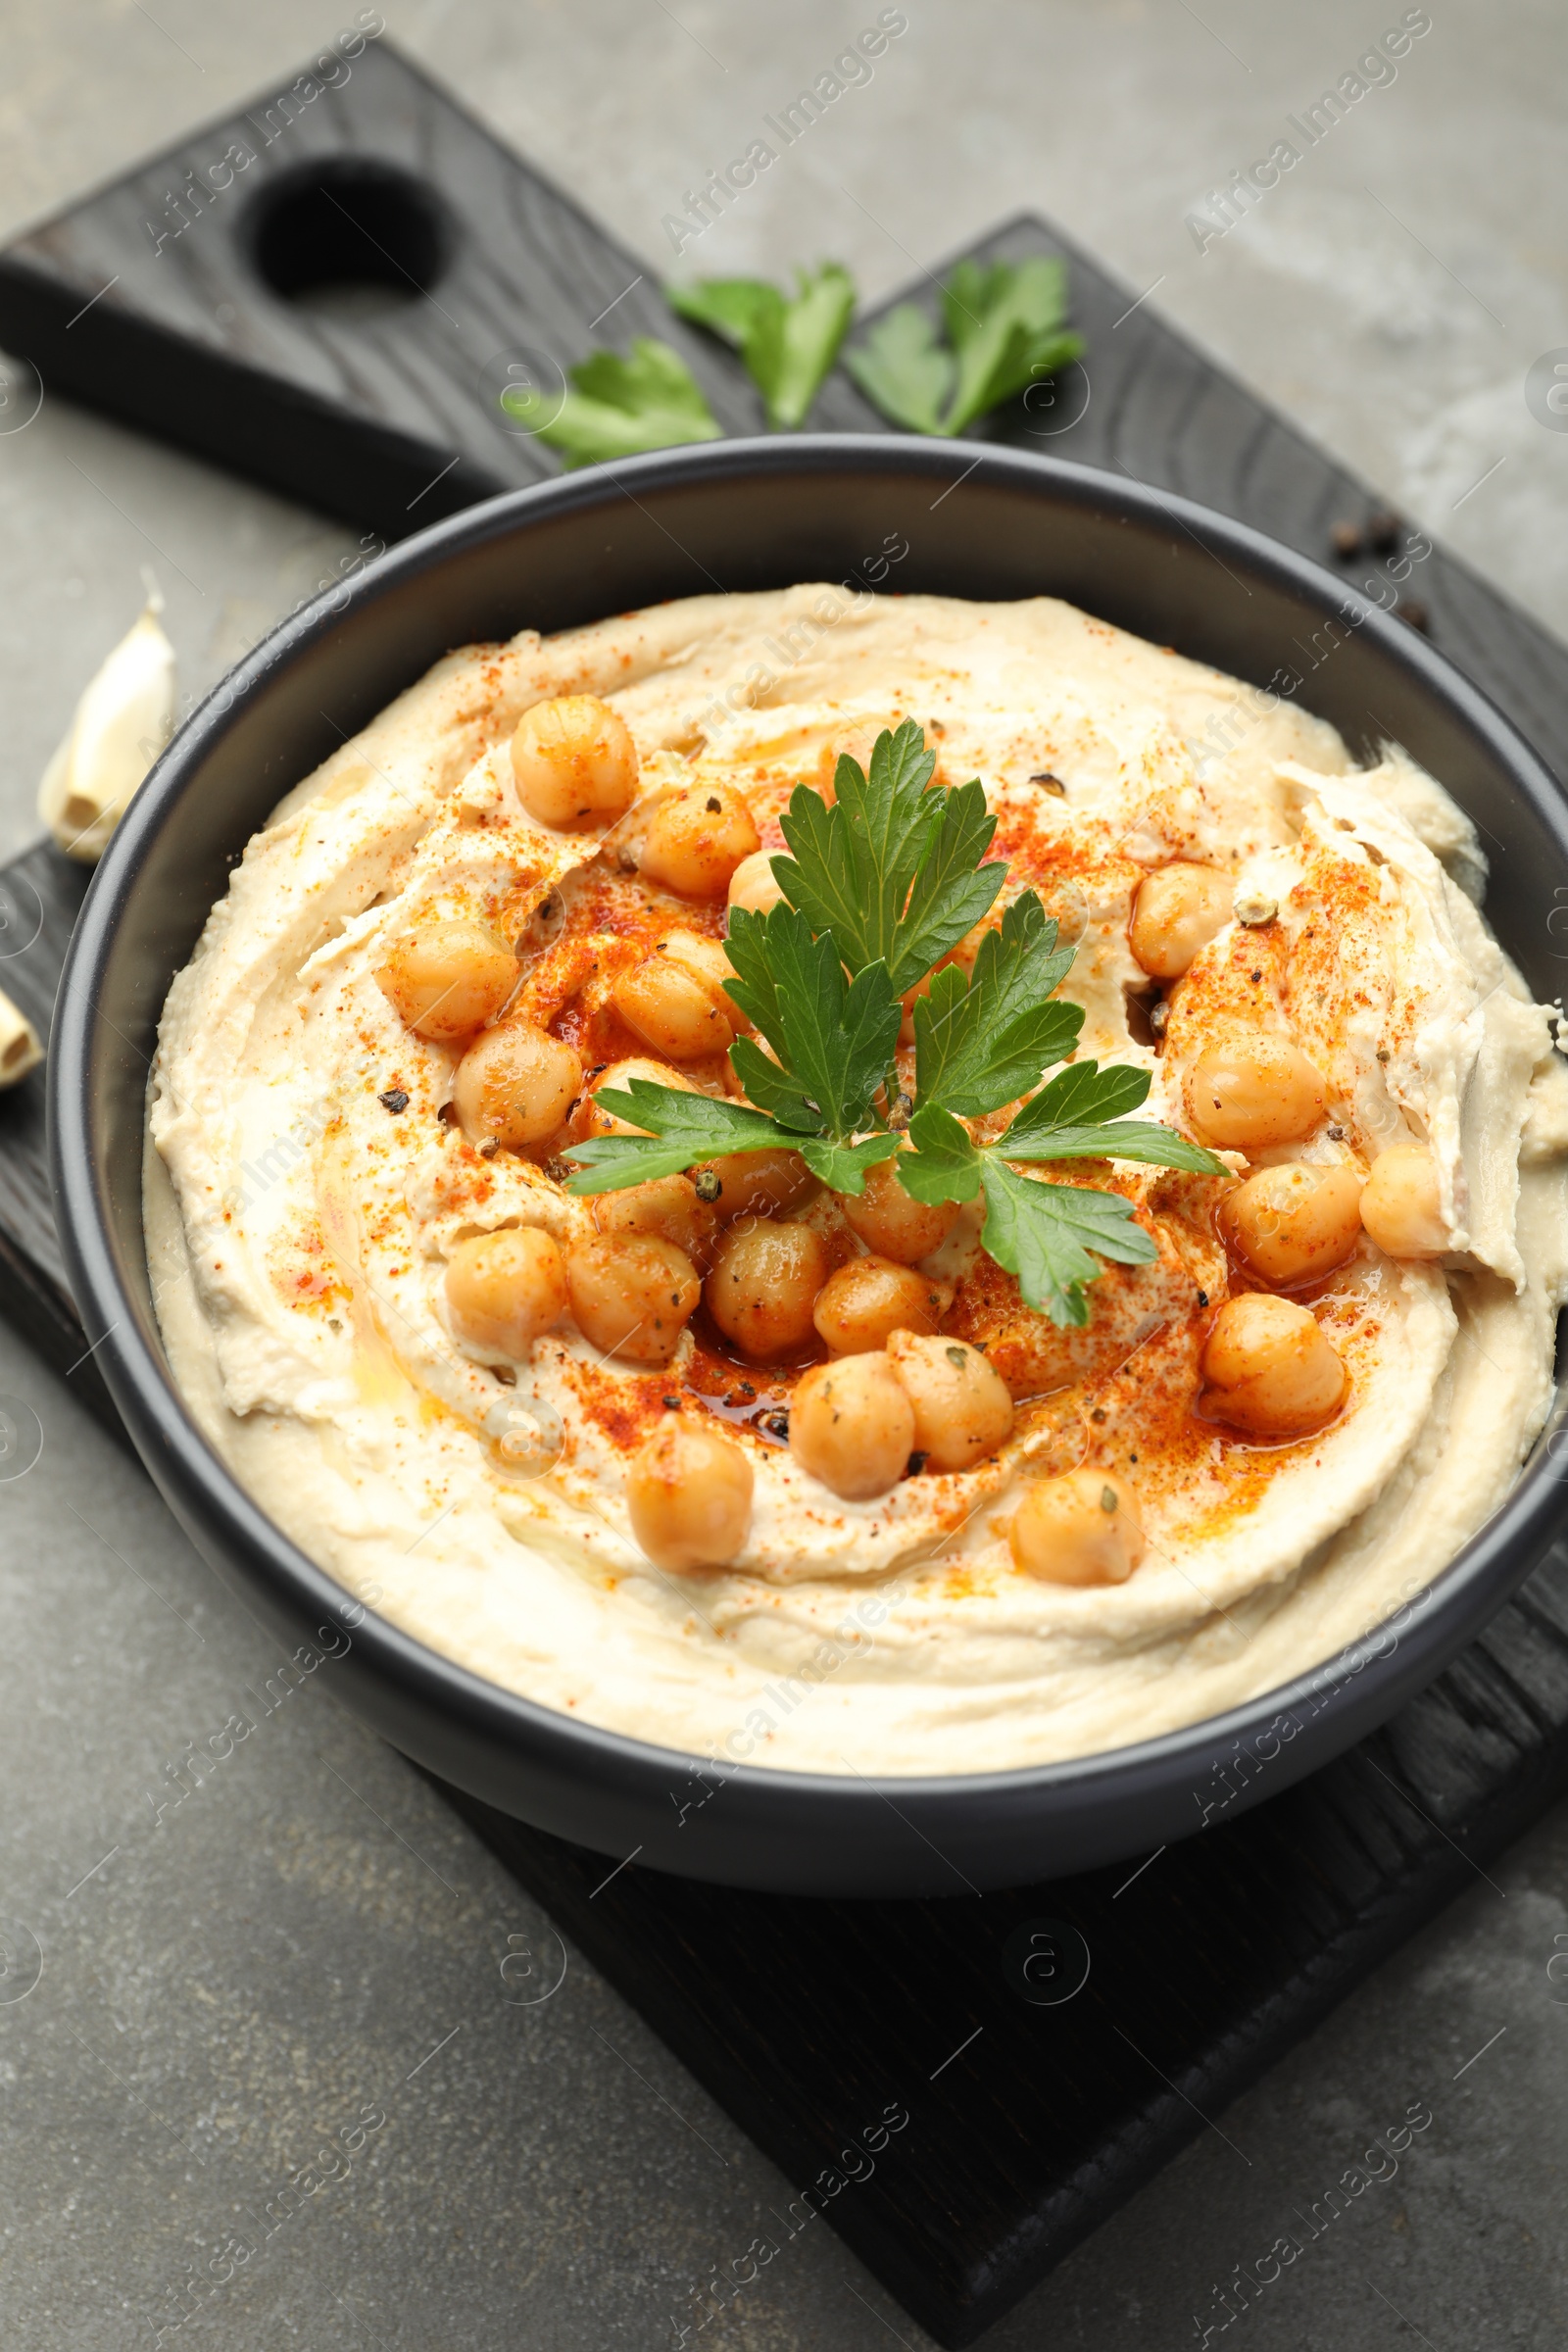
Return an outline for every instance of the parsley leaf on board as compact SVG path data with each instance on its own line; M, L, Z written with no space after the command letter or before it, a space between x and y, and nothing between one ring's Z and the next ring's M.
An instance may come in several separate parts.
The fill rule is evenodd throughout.
M943 430L953 434L1082 354L1083 337L1061 329L1066 308L1065 267L1060 260L1035 256L1014 267L999 262L988 269L968 259L959 263L944 287L944 311L948 333L958 362L954 401Z
M841 265L827 262L814 272L797 270L797 292L792 298L767 280L740 278L701 280L690 286L664 289L669 306L680 315L721 336L734 347L764 399L768 422L777 429L801 426L834 362L854 315L857 297L853 278Z
M637 337L627 358L602 350L567 371L571 385L557 416L536 425L537 437L562 453L567 469L680 444L720 438L720 429L686 364L668 345L652 338ZM515 386L501 393L501 404L508 414L525 424L546 413L549 403L532 387Z
M914 304L900 305L870 326L864 338L846 354L845 367L867 399L889 420L916 433L943 435L942 412L950 397L956 372L955 357L940 344L928 316Z
M1037 256L1018 264L960 262L942 288L945 348L932 321L917 305L902 305L882 318L846 357L846 367L868 399L891 420L917 431L950 438L1082 354L1083 337L1063 327L1066 306L1065 267L1059 260Z

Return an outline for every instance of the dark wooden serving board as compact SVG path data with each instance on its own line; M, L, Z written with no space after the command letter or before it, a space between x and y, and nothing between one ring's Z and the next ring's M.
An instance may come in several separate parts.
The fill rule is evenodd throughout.
M778 2247L815 2205L915 2318L946 2345L969 2343L1211 2118L1568 1788L1568 1550L1556 1552L1455 1665L1375 1738L1297 1788L1147 1862L1004 1894L909 1903L826 1903L742 1894L620 1867L525 1828L448 1788L450 1799L784 2173L797 2201L779 2216ZM759 429L759 403L735 363L664 312L654 275L380 41L267 141L275 92L0 252L0 343L33 361L49 390L78 397L392 539L480 496L553 471L550 453L497 427L488 366L511 353L544 373L634 332L657 332L686 353L727 430ZM1048 393L989 424L991 437L1113 468L1234 514L1321 559L1335 520L1365 516L1372 496L1051 229L1023 219L983 243L982 258L1064 254L1088 359ZM111 1423L114 1417L67 1296L45 1187L41 1076L0 1099L0 1306ZM1440 549L1409 577L1437 641L1568 773L1568 652ZM361 296L299 307L270 289L258 268L257 218L270 202L306 203L265 260L276 277L308 275L324 205L376 180L399 173L398 252L359 270L410 299L370 317ZM42 847L0 873L0 984L45 1028L83 874ZM255 159L181 235L154 248L167 195L240 140ZM842 373L825 387L813 424L861 431L880 423ZM697 2299L671 2318L691 2341L717 2305ZM418 244L432 218L445 262L433 278ZM354 275L352 220L332 267Z

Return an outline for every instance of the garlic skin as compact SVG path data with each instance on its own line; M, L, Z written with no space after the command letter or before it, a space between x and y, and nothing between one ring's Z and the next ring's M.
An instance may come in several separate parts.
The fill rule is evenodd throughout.
M8 1088L18 1083L39 1064L44 1056L44 1048L33 1025L8 996L0 991L0 1089Z
M138 620L109 655L79 698L70 731L49 761L39 787L38 813L60 850L81 862L96 863L130 800L172 731L175 706L174 652L158 619L164 599L150 583L148 601Z

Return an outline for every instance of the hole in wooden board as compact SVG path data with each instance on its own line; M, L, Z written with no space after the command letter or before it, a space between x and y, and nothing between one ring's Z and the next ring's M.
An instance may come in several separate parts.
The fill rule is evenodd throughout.
M257 195L245 223L254 268L269 289L297 307L340 320L374 318L418 302L443 275L449 258L450 238L442 206L430 187L398 167L367 159L343 158L304 166Z

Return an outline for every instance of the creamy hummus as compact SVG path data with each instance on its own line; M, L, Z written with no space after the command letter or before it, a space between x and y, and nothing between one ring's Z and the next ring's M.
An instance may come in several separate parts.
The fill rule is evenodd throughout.
M1279 1686L1384 1620L1431 1579L1502 1500L1549 1408L1555 1313L1568 1286L1568 1095L1548 1009L1536 1004L1477 911L1486 864L1469 820L1395 745L1362 770L1327 723L1049 599L997 606L808 588L679 602L569 633L455 653L293 790L250 846L167 1004L151 1089L146 1206L152 1271L173 1372L205 1435L281 1528L366 1604L483 1678L586 1720L682 1751L829 1773L959 1774L1073 1757L1171 1731ZM648 805L695 775L743 789L765 846L779 847L778 812L837 737L914 716L952 783L982 778L1014 895L1029 884L1080 945L1062 993L1086 1008L1081 1053L1152 1072L1148 1116L1183 1126L1181 1080L1206 1036L1238 1017L1293 1036L1329 1083L1328 1123L1308 1140L1252 1158L1367 1163L1402 1138L1431 1149L1450 1247L1440 1260L1396 1261L1365 1241L1311 1298L1350 1375L1347 1407L1315 1437L1266 1445L1192 1410L1204 1318L1240 1282L1212 1222L1216 1182L1117 1163L1101 1176L1138 1204L1160 1255L1094 1282L1088 1329L1066 1333L1023 1309L963 1216L924 1269L957 1285L949 1330L985 1344L1020 1401L1011 1438L972 1471L906 1477L877 1500L847 1503L805 1472L774 1432L794 1372L749 1368L694 1325L662 1371L606 1361L565 1319L514 1364L480 1360L454 1337L441 1282L452 1251L475 1233L531 1224L567 1245L590 1221L549 1152L480 1153L449 1116L458 1051L406 1030L374 973L421 911L476 915L521 956L534 1017L587 1050L618 965L647 947L621 901ZM630 1532L625 1468L676 1391L746 1448L756 1477L750 1536L730 1568L681 1576L652 1568ZM518 717L545 697L604 696L635 740L645 800L612 830L550 830L522 812L508 758ZM1136 1488L1150 1548L1127 1582L1075 1589L1019 1573L1004 1532L1024 1480L1087 1463ZM1129 909L1145 877L1181 858L1220 867L1262 925L1228 921L1163 1004L1128 948ZM722 911L668 901L660 920L721 934Z

